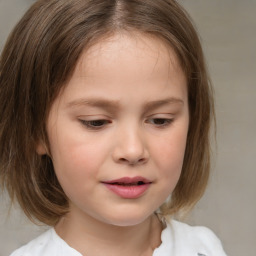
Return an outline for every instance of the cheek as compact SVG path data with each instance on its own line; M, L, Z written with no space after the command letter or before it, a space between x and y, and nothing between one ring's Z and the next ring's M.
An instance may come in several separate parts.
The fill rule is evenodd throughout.
M161 204L156 205L158 207L163 204L172 193L176 186L180 177L181 172L183 163L184 155L186 144L186 132L182 133L177 133L164 137L166 138L159 139L152 153L152 158L154 161L154 169L158 170L157 175L157 184L159 185L157 190L152 197L152 201L155 201Z
M98 155L94 147L86 146L88 147L80 146L74 146L69 144L70 147L65 148L66 145L59 148L58 152L55 152L55 155L53 157L53 162L56 175L60 184L68 198L73 201L90 192L97 178L99 167L98 163L99 163Z
M179 178L182 168L185 150L186 147L187 131L186 129L181 129L169 136L166 136L160 140L158 142L154 148L154 155L155 163L160 171L159 170L159 174L168 182L172 184L176 184Z
M97 150L94 145L90 146L91 145L69 145L71 144L60 146L58 151L53 155L55 171L63 176L64 175L69 176L73 179L78 178L84 176L89 176L93 173L97 172L97 170L102 160L98 157L102 155L98 152L103 148L99 147Z
M77 185L82 183L86 180L87 182L96 177L100 166L103 161L104 157L104 152L108 152L100 142L95 142L84 136L77 133L75 134L69 134L66 132L60 131L54 134L57 136L51 136L51 150L52 156L55 172L61 185L64 187L68 184L72 185L77 184Z

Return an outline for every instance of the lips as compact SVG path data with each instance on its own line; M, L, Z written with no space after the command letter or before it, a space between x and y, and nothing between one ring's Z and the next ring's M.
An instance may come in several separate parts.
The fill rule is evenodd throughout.
M138 176L136 177L124 177L119 179L107 181L102 182L109 190L113 192L117 195L123 198L130 199L134 199L138 198L144 194L148 189L152 183L152 182L147 179L143 177Z
M110 184L114 184L130 186L135 185L141 185L151 183L149 180L143 177L138 176L136 177L124 177L119 179L107 181L106 181L102 183Z

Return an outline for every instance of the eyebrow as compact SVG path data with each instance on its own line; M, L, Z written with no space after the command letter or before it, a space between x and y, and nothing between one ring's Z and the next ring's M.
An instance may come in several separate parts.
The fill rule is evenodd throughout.
M120 105L119 101L109 100L101 98L84 99L82 98L80 99L79 99L72 101L67 104L68 107L85 106L95 107L104 109L114 112L112 111L116 111L119 107Z
M67 105L67 107L73 107L88 106L100 108L105 109L109 111L115 112L119 107L120 109L120 101L110 100L109 100L102 98L97 98L85 99L81 98L70 102ZM143 110L146 111L150 111L159 107L170 104L177 104L184 105L184 101L183 100L179 98L172 97L170 98L169 98L158 100L147 102L143 105Z
M167 105L177 104L184 105L184 101L183 100L179 98L171 97L172 98L168 98L160 100L159 100L148 102L144 105L144 110L149 111L150 111L162 106Z

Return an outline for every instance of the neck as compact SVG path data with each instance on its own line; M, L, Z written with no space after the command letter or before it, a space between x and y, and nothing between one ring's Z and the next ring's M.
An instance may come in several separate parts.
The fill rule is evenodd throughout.
M84 216L73 216L73 214L68 214L56 225L55 229L58 235L64 240L73 248L80 252L83 256L95 256L101 255L110 256L120 255L124 256L128 255L141 256L147 256L152 255L154 249L158 247L161 243L161 236L162 226L157 217L153 214L141 223L131 226L122 227L104 223L97 220L88 215Z

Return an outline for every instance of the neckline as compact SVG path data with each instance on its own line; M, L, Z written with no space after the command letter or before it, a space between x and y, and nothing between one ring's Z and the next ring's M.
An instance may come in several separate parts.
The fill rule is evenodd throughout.
M165 252L171 250L167 248L171 247L170 246L170 232L168 232L169 226L170 225L166 219L167 218L162 217L157 214L156 214L163 227L161 234L161 243L158 247L154 249L152 256L156 256L161 255L161 252ZM53 240L61 248L60 250L64 253L66 253L67 250L69 254L69 256L83 256L82 254L72 247L64 240L58 235L54 227L53 226L50 230ZM72 252L72 255L70 255L71 254Z
M65 254L67 250L70 254L71 253L73 254L69 256L83 256L82 254L75 249L73 248L64 240L58 235L54 227L52 227L51 230L52 237L54 242L56 242L61 249L61 251L65 252ZM65 255L64 253L63 255Z

